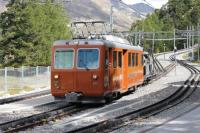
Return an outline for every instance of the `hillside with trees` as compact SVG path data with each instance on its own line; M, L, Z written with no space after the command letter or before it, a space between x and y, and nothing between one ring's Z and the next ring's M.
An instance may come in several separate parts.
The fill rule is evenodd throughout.
M110 9L111 5L113 6L114 26L114 28L118 30L119 31L123 30L127 30L129 29L131 24L137 20L142 18L148 13L153 11L149 10L149 6L144 4L143 9L147 9L146 10L142 10L140 9L141 5L132 5L129 7L122 2L124 1L116 0L50 0L53 2L62 4L63 7L67 13L71 21L76 21L95 20L101 20L107 22L109 22L110 16ZM4 5L7 3L3 0L0 0L0 14L3 9L5 10L6 9ZM141 13L137 13L139 12L135 10L139 10L143 12ZM41 0L39 1L43 1L45 0Z
M70 38L70 31L68 27L69 20L62 6L57 4L51 4L51 0L47 0L41 4L38 0L11 0L7 6L7 11L3 12L0 16L0 27L2 35L0 38L0 64L3 66L15 66L28 65L32 66L41 65L50 65L50 59L51 55L50 50L53 42L58 39L64 39Z
M0 39L0 63L3 67L6 66L15 66L28 65L32 66L41 65L50 65L50 49L53 41L60 39L67 39L71 38L70 34L69 23L69 19L66 13L66 8L58 4L52 4L52 0L45 0L41 4L40 0L10 0L7 6L7 10L0 14L0 30L1 34ZM131 27L131 31L153 32L154 31L164 31L169 32L169 36L173 36L173 29L186 30L188 26L192 26L195 28L197 28L200 21L200 0L169 0L169 2L159 10L155 10L154 13L148 15L147 18L133 23ZM165 43L167 47L167 50L173 50L173 41L156 41L155 46L155 52L163 52L163 44ZM144 45L145 51L151 48L152 40L143 40L142 44ZM182 44L182 40L177 41L177 43ZM180 47L181 45L177 45Z
M142 31L146 32L161 31L166 31L170 33L171 32L172 37L173 35L173 31L174 29L179 30L187 30L187 27L192 26L196 29L200 23L200 1L198 0L169 0L167 4L160 9L159 10L155 10L155 12L147 16L147 18L145 19L132 24L131 31ZM156 52L158 52L162 51L163 47L163 43L167 44L169 50L173 50L173 42L171 41L158 41L156 45ZM150 47L149 43L152 43L149 41L145 41L144 44L146 48ZM178 41L178 43L183 43L180 41Z

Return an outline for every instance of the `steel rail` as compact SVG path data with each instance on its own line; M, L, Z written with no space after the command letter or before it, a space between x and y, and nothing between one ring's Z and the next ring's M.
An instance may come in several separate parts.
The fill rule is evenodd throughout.
M182 86L174 93L168 97L156 103L137 110L135 110L126 114L122 115L111 120L107 120L96 123L92 125L92 124L88 126L73 130L69 131L72 132L107 132L115 130L124 126L125 126L128 121L134 120L138 118L146 118L152 116L172 107L182 102L186 99L196 90L197 86L199 83L200 76L199 75L200 71L195 68L194 67L187 64L182 61L178 61L179 64L183 66L189 70L191 74L188 79L184 82L183 86ZM169 57L173 60L174 60L174 57L173 56Z
M57 108L49 111L34 115L30 116L15 120L0 124L0 130L4 133L15 132L24 130L28 128L34 127L38 125L41 125L48 122L58 118L64 117L64 116L78 112L88 108L89 107L81 107L77 108L76 106L69 105L69 106ZM168 70L162 73L164 74L160 74L155 77L159 77L163 75L164 75L174 68L173 64L171 64L164 69Z
M5 98L0 99L0 106L2 104L6 104L19 101L33 98L41 96L50 94L50 91L48 90L44 90L37 92L33 93L29 93L21 95L11 97Z

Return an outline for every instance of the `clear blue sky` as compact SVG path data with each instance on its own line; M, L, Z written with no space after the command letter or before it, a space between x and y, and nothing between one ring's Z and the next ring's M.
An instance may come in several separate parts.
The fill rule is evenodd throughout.
M121 0L127 4L131 4L140 3L146 3L146 2L150 3L153 7L158 9L159 7L160 9L162 5L167 3L169 1L167 0Z

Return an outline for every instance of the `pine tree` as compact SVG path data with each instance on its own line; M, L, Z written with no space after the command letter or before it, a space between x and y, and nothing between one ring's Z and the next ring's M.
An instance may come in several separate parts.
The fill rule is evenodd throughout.
M50 53L51 47L54 41L58 39L66 39L70 38L69 29L67 26L69 22L64 10L60 5L52 4L50 0L48 0L41 4L38 0L11 0L7 6L7 11L3 12L0 16L0 26L2 29L2 39L0 43L0 53L1 59L3 66L9 66L32 65L50 65Z

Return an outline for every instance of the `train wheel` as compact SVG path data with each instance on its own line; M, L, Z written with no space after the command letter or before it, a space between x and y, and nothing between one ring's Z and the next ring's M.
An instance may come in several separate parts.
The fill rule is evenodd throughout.
M120 99L122 96L120 92L117 92L117 96L116 99Z
M65 99L65 97L62 97L54 96L54 101L64 101Z
M128 90L130 93L135 92L136 88L134 87L129 88Z
M80 102L75 103L73 104L77 106L75 107L82 107L84 105Z
M113 99L112 97L108 97L106 98L105 99L106 103L110 103L114 100Z
M135 91L138 90L138 86L136 86L134 87Z
M105 99L106 103L111 103L113 100L113 96L114 95L110 94L106 96L105 95Z

